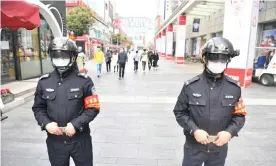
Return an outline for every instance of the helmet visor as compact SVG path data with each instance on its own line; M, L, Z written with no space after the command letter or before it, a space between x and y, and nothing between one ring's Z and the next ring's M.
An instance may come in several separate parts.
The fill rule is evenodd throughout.
M73 55L68 52L69 51L56 50L54 52L53 50L50 54L50 57L51 55L53 65L57 67L65 67L69 65L71 61L72 56Z
M71 59L72 55L72 53L71 55L68 51L56 50L55 51L51 51L50 54L51 58L58 58L67 59Z
M230 58L230 56L226 54L209 54L208 56L208 60L216 62L225 62L223 63L229 62Z

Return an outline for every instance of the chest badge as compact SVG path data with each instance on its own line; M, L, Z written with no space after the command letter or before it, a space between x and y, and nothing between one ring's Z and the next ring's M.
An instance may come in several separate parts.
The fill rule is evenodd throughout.
M230 95L225 95L225 98L228 99L233 99L235 97Z
M54 92L54 89L48 88L45 90L48 92Z
M198 93L193 93L192 95L195 97L201 97L202 95Z
M81 90L78 88L73 88L69 90L72 92L77 92Z

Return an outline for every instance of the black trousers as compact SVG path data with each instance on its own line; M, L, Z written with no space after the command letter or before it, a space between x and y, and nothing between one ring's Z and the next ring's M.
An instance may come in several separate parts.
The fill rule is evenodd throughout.
M111 62L106 62L106 70L107 72L111 71Z
M153 60L153 67L157 67L157 60Z
M47 138L46 142L47 144L48 154L51 165L52 166L69 166L70 164L70 158L71 156L75 164L75 166L93 166L93 157L92 144L91 137L88 137L84 139L77 142L69 143L53 140L51 138Z
M124 77L125 65L125 63L120 63L119 66L119 76L120 78Z
M193 148L188 148L184 147L184 157L183 161L182 166L202 166L202 165L204 162L204 166L224 166L227 155L228 148L227 147L221 151L219 152L209 152L200 150Z
M134 71L137 71L138 69L138 64L139 62L138 61L134 61Z
M149 59L148 65L149 71L153 65L152 61L153 63L153 60L151 59Z

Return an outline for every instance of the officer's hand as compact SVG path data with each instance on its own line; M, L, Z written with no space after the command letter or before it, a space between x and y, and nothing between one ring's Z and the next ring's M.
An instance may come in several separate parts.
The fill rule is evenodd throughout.
M217 134L218 138L214 143L215 144L218 146L222 146L230 141L230 140L232 136L229 132L225 131L222 131Z
M62 132L58 126L56 122L50 122L52 123L48 123L45 128L46 128L46 129L50 134L61 135L62 135Z
M194 133L194 136L197 141L198 142L202 144L206 144L205 145L209 143L208 136L209 136L207 132L203 130L198 129L198 131L197 129Z
M74 126L73 127L72 123L68 123L65 129L66 135L70 137L74 135L76 132Z

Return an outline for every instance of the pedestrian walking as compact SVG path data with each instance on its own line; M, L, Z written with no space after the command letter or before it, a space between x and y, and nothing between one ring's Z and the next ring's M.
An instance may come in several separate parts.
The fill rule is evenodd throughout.
M151 70L151 68L153 65L153 53L150 49L147 54L148 54L148 69Z
M97 63L97 76L100 77L102 69L102 64L104 61L104 53L102 51L100 45L99 47L98 45L97 50L94 55L95 62Z
M79 71L83 73L87 73L87 70L85 68L85 55L82 49L82 47L78 47L77 52L78 50L77 64Z
M112 54L111 50L107 50L107 53L105 55L106 67L106 71L109 72L111 71L111 64Z
M126 52L125 53L124 48L121 48L120 52L118 56L119 72L119 80L123 78L124 78L125 67L126 63L128 60L128 56Z
M239 51L234 50L233 46L229 40L221 37L215 37L206 42L202 51L202 59L204 63L204 69L203 73L187 81L184 85L181 91L173 111L177 121L180 126L183 127L186 140L184 147L184 157L182 166L200 166L204 163L205 166L224 166L227 155L228 147L228 142L237 135L244 125L246 112L244 104L241 95L241 89L239 83L224 74L225 69L232 58L239 55Z
M148 63L148 56L146 50L145 48L141 54L141 57L140 58L142 63L143 71L145 72L147 61Z
M74 64L77 57L77 46L71 39L64 37L59 37L54 39L52 43L49 47L49 52L53 66L55 70L49 74L46 74L40 77L36 90L34 102L32 109L35 117L42 130L47 132L47 137L46 141L49 159L52 166L69 166L70 157L72 157L76 166L93 166L93 157L91 136L89 124L98 114L100 109L98 97L94 92L94 85L90 77L73 69Z
M159 58L159 56L157 51L156 49L153 55L153 69L156 70L157 69L157 65Z
M114 50L112 53L112 61L111 59L112 66L114 70L114 74L116 70L118 73L118 55L117 50Z
M137 50L134 55L133 57L134 63L134 71L137 72L138 70L138 66L140 57L139 54L138 50Z

